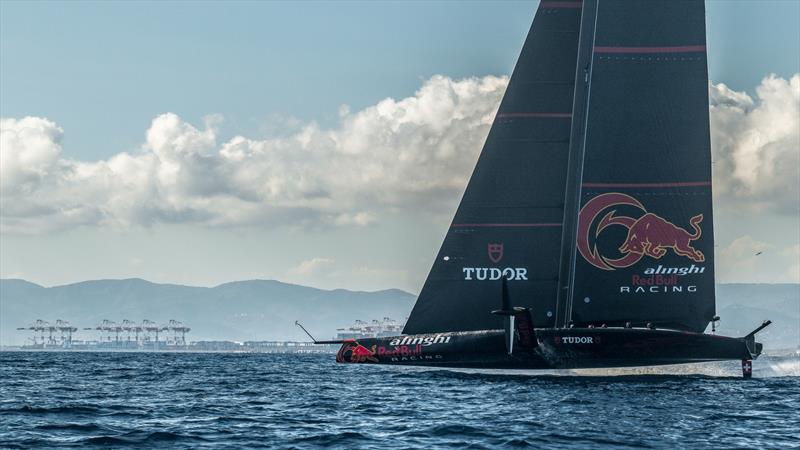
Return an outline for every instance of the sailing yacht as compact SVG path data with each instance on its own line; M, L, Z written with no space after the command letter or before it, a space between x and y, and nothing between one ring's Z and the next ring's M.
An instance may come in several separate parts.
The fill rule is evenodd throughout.
M408 321L400 336L342 340L338 362L424 365L450 367L548 369L641 366L741 359L745 378L751 375L751 361L763 351L755 336L769 320L744 337L725 337L704 332L715 320L714 246L705 8L703 0L542 0L469 183Z

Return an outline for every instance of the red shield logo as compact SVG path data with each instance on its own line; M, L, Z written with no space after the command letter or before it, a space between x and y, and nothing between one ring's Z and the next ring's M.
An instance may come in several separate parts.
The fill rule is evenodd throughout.
M498 263L502 259L504 251L504 245L501 243L488 243L488 256L490 260L494 263Z

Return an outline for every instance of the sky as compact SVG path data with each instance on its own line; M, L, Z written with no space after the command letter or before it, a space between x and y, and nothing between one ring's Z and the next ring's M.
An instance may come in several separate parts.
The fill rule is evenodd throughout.
M269 278L327 288L380 289L395 287L418 293L462 192L523 41L538 2L19 2L0 0L0 113L3 135L0 147L0 276L56 285L89 279L141 277L153 281L209 286L234 280ZM718 279L725 282L800 282L800 220L798 216L798 154L800 150L800 0L708 0L707 17L714 168Z

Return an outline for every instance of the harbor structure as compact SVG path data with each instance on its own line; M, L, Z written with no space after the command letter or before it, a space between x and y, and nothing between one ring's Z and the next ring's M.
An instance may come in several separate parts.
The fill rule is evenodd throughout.
M173 319L162 325L147 319L138 322L128 319L118 322L108 319L104 319L94 327L84 327L82 331L95 332L95 339L75 340L73 334L79 329L65 320L59 319L52 323L42 319L37 319L28 326L16 328L19 330L26 330L32 332L27 344L22 348L33 349L75 349L156 350L183 349L187 348L186 335L192 329L180 321Z
M393 336L401 334L405 322L399 322L385 316L382 320L373 320L369 322L361 320L357 320L350 326L343 328L338 328L336 339L340 340L349 339L369 338Z

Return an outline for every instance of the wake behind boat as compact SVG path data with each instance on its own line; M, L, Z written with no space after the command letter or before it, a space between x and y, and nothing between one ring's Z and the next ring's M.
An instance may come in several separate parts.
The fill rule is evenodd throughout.
M641 366L741 359L744 377L751 375L751 361L763 350L754 335L769 324L768 320L745 337L734 338L703 333L716 320L711 165L704 2L700 0L542 0L480 156L449 230L401 336L343 340L336 361L347 363L405 364L455 367L547 369Z

